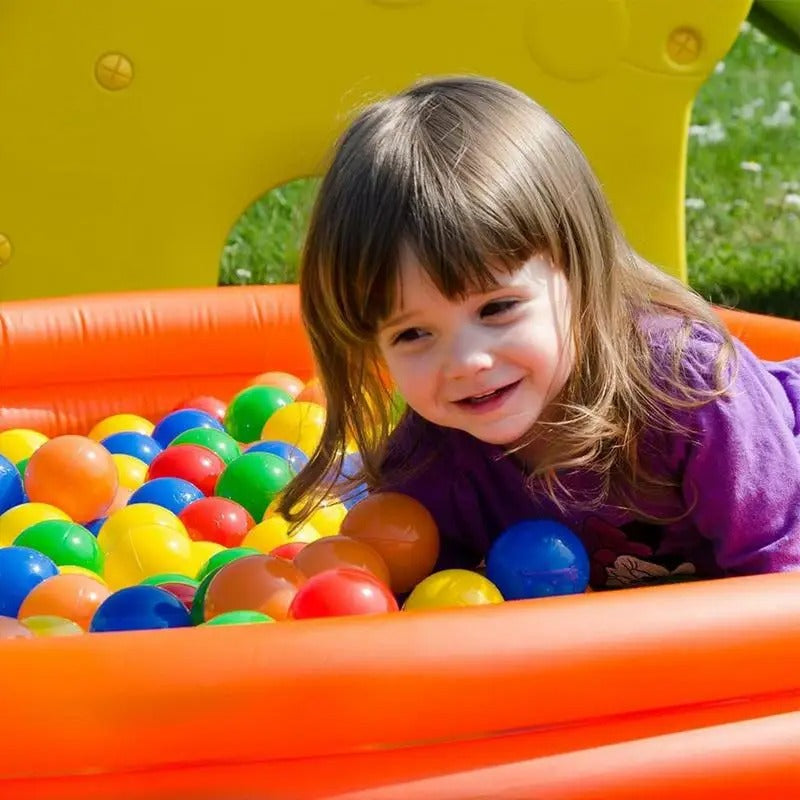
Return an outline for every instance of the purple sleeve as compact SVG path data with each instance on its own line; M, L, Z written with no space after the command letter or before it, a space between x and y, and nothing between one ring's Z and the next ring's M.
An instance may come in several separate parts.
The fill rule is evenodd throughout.
M682 493L695 528L712 542L717 565L728 575L767 573L800 569L800 360L781 364L762 362L737 340L730 392L695 410L687 418L696 435L675 435L673 455L683 467ZM687 376L696 388L708 388L718 344L700 337L691 344L684 362Z

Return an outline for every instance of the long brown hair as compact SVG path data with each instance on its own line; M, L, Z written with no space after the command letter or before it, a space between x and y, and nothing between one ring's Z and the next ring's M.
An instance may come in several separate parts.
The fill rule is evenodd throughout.
M558 471L588 467L602 477L604 488L660 483L657 476L642 473L636 442L646 425L676 426L671 410L698 405L724 389L719 386L704 394L693 391L680 376L681 341L676 341L673 372L660 389L653 384L651 351L635 320L650 309L670 313L684 321L699 321L718 331L723 343L717 367L719 376L731 352L730 341L708 304L693 291L635 253L619 231L598 181L581 151L566 130L537 103L508 85L484 78L454 77L422 82L362 110L340 138L316 198L300 267L301 307L327 403L327 418L321 442L309 463L284 491L277 510L292 520L303 519L320 500L340 464L348 438L355 442L364 463L359 479L380 486L381 464L391 427L390 391L380 365L375 332L394 307L401 247L408 244L436 286L450 299L492 286L498 265L512 271L535 253L547 253L565 272L570 288L575 366L557 402L562 412L549 425L554 434L535 471L552 497L558 498Z

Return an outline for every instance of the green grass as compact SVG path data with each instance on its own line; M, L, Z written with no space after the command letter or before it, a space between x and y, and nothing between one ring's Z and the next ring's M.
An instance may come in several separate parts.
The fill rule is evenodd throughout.
M687 245L690 283L710 301L749 310L800 318L800 122L800 57L746 24L729 55L700 91L693 110L688 159L687 196ZM276 283L296 280L298 259L317 180L300 180L275 190L249 208L232 232L223 254L220 273L221 284Z

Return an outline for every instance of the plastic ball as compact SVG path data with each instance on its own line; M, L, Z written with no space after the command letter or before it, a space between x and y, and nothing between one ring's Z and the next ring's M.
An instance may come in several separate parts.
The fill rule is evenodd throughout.
M51 559L38 551L25 547L12 546L0 549L0 615L16 617L20 606L31 590L44 580L58 574L58 569Z
M181 582L166 582L158 584L158 587L170 593L182 602L188 611L191 611L193 603L198 587Z
M43 444L48 441L48 437L41 433L30 429L16 428L0 432L0 454L15 464L27 459Z
M90 632L104 632L134 630L145 630L187 627L191 625L190 615L183 603L175 596L158 587L139 585L121 589L108 597L97 610L90 624Z
M377 614L398 611L397 602L389 587L382 583L373 575L360 569L346 568L336 568L316 574L298 589L289 609L289 618L298 620L312 618L336 616Z
M72 620L54 615L38 615L20 618L20 622L33 633L34 637L57 637L81 635L86 632L82 627Z
M590 566L588 555L582 542L571 530L562 524L551 520L531 520L514 524L500 535L493 544L486 559L486 575L498 588L506 600L510 600L570 594L584 593L588 585Z
M187 570L189 575L196 575L211 557L227 549L216 542L204 541L190 541L190 562Z
M207 395L200 395L188 399L177 405L173 410L192 409L203 411L207 413L222 423L228 405L222 400L216 397Z
M237 502L223 497L206 497L189 504L178 515L185 527L190 538L196 541L206 541L215 542L225 547L239 546L249 530L254 526L255 522L249 512Z
M150 585L157 586L166 583L183 583L196 589L199 585L199 581L191 577L178 573L158 573L141 581L141 585Z
M134 431L122 431L111 435L101 440L101 444L112 454L131 456L149 465L152 461L163 449L152 437L143 433Z
M261 452L270 453L279 457L287 461L296 474L300 471L307 465L309 460L305 453L304 453L296 447L285 442L274 440L276 441L259 441L252 444L246 448L245 452L249 453L254 452Z
M104 578L112 590L141 583L145 578L161 573L172 572L190 575L191 571L191 543L186 535L174 529L155 524L137 526L124 534L116 536L106 552Z
M87 522L103 515L114 501L119 485L117 470L111 455L106 448L90 438L72 435L56 436L44 444L31 456L24 479L25 489L30 501L48 503L61 509L76 522Z
M95 581L106 587L107 585L103 577L97 573L93 571L77 565L62 565L58 567L59 575L77 575L90 578Z
M183 479L171 477L163 477L147 481L143 485L133 492L127 504L132 505L144 503L162 506L177 515L189 504L204 497L203 492L191 483Z
M54 616L70 620L78 625L86 631L95 612L100 605L110 594L109 589L100 580L76 574L58 574L43 581L34 587L21 604L18 614L19 619L37 616Z
M105 418L93 426L89 433L89 438L95 441L99 442L114 434L122 432L135 432L143 434L147 436L151 435L154 427L153 423L143 417L132 414L117 414Z
M226 429L230 435L240 442L247 443L257 440L261 431L268 420L277 410L293 402L293 396L278 387L262 385L255 385L248 387L236 394L229 404L225 415L224 424Z
M196 577L197 581L201 583L209 575L214 573L230 562L249 555L261 555L260 551L253 548L240 546L223 550L211 556L197 572Z
M83 526L75 522L55 519L39 522L22 531L13 542L15 546L31 548L45 554L57 565L76 565L102 575L103 567L103 554L96 537Z
M388 567L383 559L375 549L368 544L345 536L337 536L320 538L306 545L293 559L294 565L308 577L332 569L343 567L364 569L384 584L389 584L390 578Z
M340 533L341 526L348 512L347 508L342 503L328 500L315 508L308 519L308 523L317 533L321 537L336 535ZM280 498L276 497L267 509L265 519L277 514L277 509Z
M498 588L485 577L476 572L462 569L449 569L434 573L418 583L404 602L403 609L408 611L427 609L461 607L502 603L504 599Z
M205 625L230 625L260 623L270 623L275 621L273 618L260 612L247 610L241 610L223 613L202 624Z
M203 618L207 621L220 614L231 611L250 610L264 613L276 620L286 619L289 607L299 587L305 583L305 576L288 561L266 555L254 555L238 559L227 564L211 576L205 596Z
M222 423L206 412L195 409L181 409L169 413L160 420L153 430L152 436L163 449L169 446L176 437L188 430L205 427L220 430L224 430Z
M136 457L124 454L111 454L117 470L120 487L121 486L132 491L136 489L144 483L147 477L148 465Z
M292 542L309 542L321 538L315 528L309 523L305 523L292 531L292 524L283 517L273 514L268 516L261 522L255 525L247 534L242 541L243 546L253 548L264 554L268 554L278 546Z
M321 438L326 416L325 409L320 405L313 403L296 401L277 410L266 422L261 432L260 439L267 441L272 440L278 440L286 442L296 447L309 456L314 452Z
M23 486L24 484L24 478L27 467L29 461L29 457L16 463L16 468L20 475L23 479Z
M269 551L269 555L286 559L286 560L293 561L296 556L308 543L299 541L291 541L276 547Z
M68 521L69 517L62 511L54 506L44 503L32 503L28 502L12 507L0 515L0 547L5 547L11 545L15 538L25 529L41 521L58 519Z
M4 514L9 509L26 502L27 498L23 486L23 480L16 466L9 459L4 456L0 455L0 514Z
M160 478L179 478L195 486L206 496L213 494L217 482L225 467L223 460L215 453L204 447L192 444L172 444L160 453L149 465L146 479L153 480Z
M33 632L16 619L8 616L0 616L0 640L13 639L33 638Z
M126 506L110 515L101 527L97 536L98 542L102 550L108 550L119 535L126 535L132 530L143 525L159 525L173 529L179 532L188 540L188 534L183 524L175 513L160 505L144 502Z
M289 483L293 476L291 469L286 461L274 455L256 452L243 454L224 469L216 486L216 494L235 501L244 507L256 521L260 521L273 498Z
M181 433L172 441L171 446L183 444L191 444L206 448L217 455L226 464L230 463L241 454L238 443L227 433L211 428L195 428Z
M311 378L306 384L299 394L295 398L297 402L311 402L325 408L327 404L327 399L325 396L324 391L320 382L317 378Z
M293 374L281 371L267 371L256 376L249 382L251 386L256 385L272 386L281 389L286 392L294 399L303 389L305 385L303 381Z
M341 534L369 544L381 555L389 568L392 590L398 594L406 593L432 572L438 559L440 543L438 529L433 517L423 505L409 496L399 493L385 492L368 496L348 511L340 530Z

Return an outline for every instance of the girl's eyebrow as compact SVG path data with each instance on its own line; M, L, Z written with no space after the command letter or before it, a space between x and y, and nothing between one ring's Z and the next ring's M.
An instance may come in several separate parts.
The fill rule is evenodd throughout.
M391 317L381 324L381 329L385 329L401 325L414 316L415 312L411 311L405 311Z

